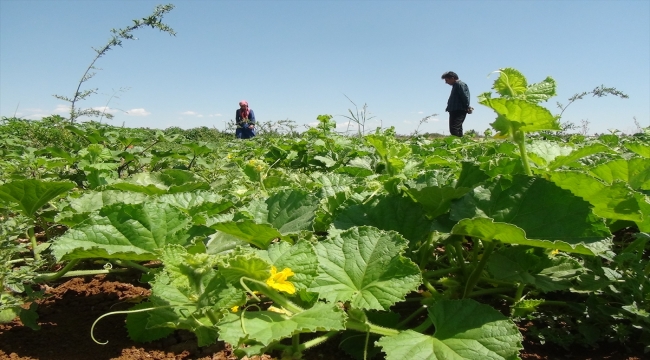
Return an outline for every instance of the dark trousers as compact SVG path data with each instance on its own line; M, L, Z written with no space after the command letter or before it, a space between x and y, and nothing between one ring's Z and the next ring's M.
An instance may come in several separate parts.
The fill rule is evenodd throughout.
M455 136L462 137L463 135L463 128L462 126L467 114L466 110L459 110L455 111L449 111L449 126L450 134Z
M255 131L254 129L244 128L239 128L239 126L236 130L235 134L236 138L243 139L247 139L251 138L255 136Z

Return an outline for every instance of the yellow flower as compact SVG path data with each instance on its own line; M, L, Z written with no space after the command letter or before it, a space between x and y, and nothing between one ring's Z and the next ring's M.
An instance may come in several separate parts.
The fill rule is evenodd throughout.
M235 306L231 308L232 313L233 312L237 312L239 308L239 306Z
M556 249L552 251L551 254L553 256L558 254L559 253L559 249Z
M271 275L266 282L270 287L279 291L283 291L293 295L296 291L295 286L291 282L287 281L288 277L295 275L289 268L286 268L280 272L277 272L276 266L272 266L271 271Z

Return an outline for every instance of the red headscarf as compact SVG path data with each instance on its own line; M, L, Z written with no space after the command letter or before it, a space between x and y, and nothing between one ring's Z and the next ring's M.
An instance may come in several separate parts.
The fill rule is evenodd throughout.
M243 119L248 119L249 114L249 110L247 101L243 100L239 102L240 107L245 106L245 108L242 108L240 112L241 115Z

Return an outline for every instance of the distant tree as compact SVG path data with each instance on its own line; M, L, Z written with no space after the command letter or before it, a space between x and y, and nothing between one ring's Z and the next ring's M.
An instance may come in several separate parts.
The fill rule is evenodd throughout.
M111 49L116 46L122 46L122 40L128 40L137 39L133 36L132 32L142 27L149 26L168 33L173 36L176 34L172 28L161 22L164 15L173 9L174 5L170 4L166 5L158 5L150 16L140 19L133 20L134 24L122 29L111 29L113 35L106 45L98 49L93 48L97 54L87 68L77 85L76 90L72 98L60 95L53 95L59 99L70 103L70 123L74 123L80 116L106 116L109 120L113 115L100 110L91 108L85 109L78 109L76 106L79 101L84 100L93 94L96 94L98 89L81 90L82 85L93 77L97 73L92 71L98 69L94 66L98 59L106 54Z

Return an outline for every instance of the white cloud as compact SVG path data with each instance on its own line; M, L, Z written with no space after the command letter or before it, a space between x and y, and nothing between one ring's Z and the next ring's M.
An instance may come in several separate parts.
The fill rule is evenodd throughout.
M133 109L126 111L127 115L134 116L147 116L151 114L151 113L147 111L143 108L135 108L137 109Z
M346 121L348 122L337 123L336 128L337 129L343 130L344 129L357 130L358 128L358 124L351 121Z
M106 113L113 114L117 112L117 110L116 109L112 109L109 107L105 106L101 106L99 107L93 107L94 110L97 110L101 112Z
M193 111L187 111L180 113L183 115L189 115L194 116L192 115L197 115L197 113Z
M220 117L223 115L219 113L215 113L217 114L209 114L208 117Z
M70 106L68 105L58 104L60 105L57 105L54 111L54 113L69 113L70 111Z
M201 114L198 114L197 117L201 118L205 117Z
M25 117L28 119L35 120L39 120L45 117L47 117L51 115L52 114L42 113L34 113L27 116Z

